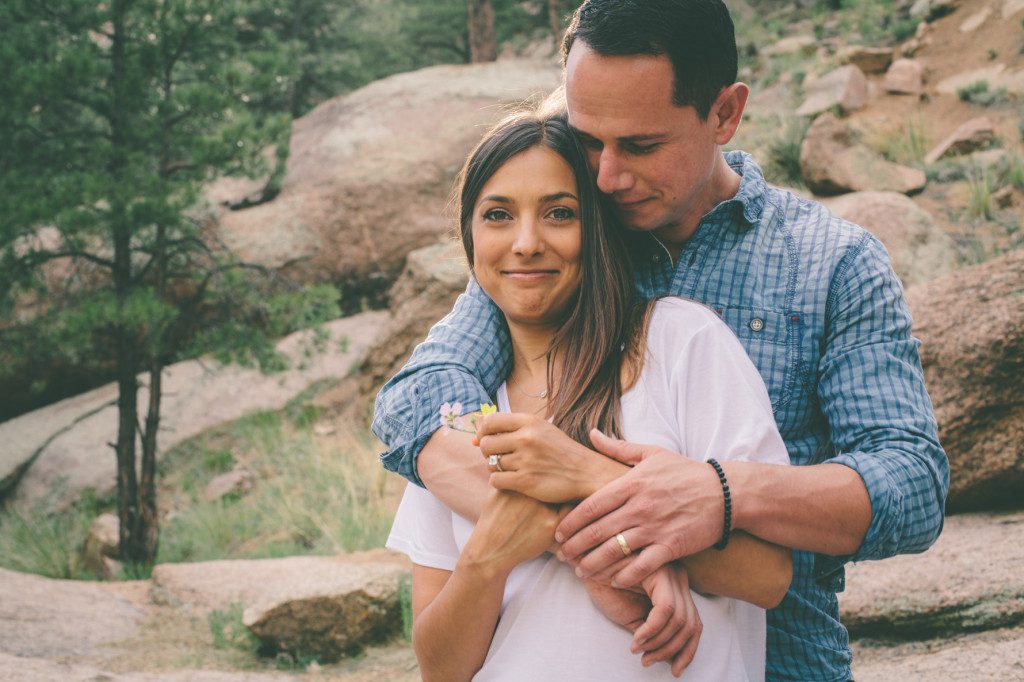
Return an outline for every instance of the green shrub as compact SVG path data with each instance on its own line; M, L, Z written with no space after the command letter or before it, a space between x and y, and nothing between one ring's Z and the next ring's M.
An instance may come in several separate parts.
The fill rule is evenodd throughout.
M766 179L775 184L799 187L803 186L799 159L801 146L810 123L804 118L792 118L781 127L781 134L770 143L768 149L768 156L764 170Z
M1001 87L990 91L988 82L984 80L980 80L956 90L958 97L963 101L985 107L1009 103L1010 97L1006 88Z

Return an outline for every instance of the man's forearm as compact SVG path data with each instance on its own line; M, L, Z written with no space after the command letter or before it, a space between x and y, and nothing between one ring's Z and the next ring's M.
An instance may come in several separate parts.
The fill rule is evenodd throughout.
M417 465L419 476L429 491L457 514L474 522L478 519L487 495L489 473L479 448L472 443L472 434L452 430L448 431L438 430L428 441L418 456Z
M861 545L871 522L871 505L867 490L858 474L847 466L826 463L808 466L779 466L746 462L722 462L731 489L733 526L770 542L787 547L836 556L843 556L855 553Z

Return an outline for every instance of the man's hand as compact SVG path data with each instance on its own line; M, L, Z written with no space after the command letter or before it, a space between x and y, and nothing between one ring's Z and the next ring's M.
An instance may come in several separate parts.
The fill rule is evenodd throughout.
M555 540L562 543L559 557L576 565L583 578L605 573L618 563L612 581L615 586L628 587L639 583L669 561L693 554L711 546L723 533L724 501L717 475L709 465L691 460L656 446L638 445L614 439L595 430L591 432L591 440L599 451L624 463L635 465L629 472L605 486L579 504L558 526ZM624 559L622 550L614 537L621 532L633 555Z
M576 442L548 421L537 416L519 413L494 413L484 417L477 425L477 435L482 456L500 455L501 471L490 474L490 483L494 488L517 492L548 503L560 503L582 499L608 482L627 471L625 466Z

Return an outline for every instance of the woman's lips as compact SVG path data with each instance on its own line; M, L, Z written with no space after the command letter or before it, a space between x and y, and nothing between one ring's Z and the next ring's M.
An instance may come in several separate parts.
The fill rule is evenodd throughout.
M548 270L532 269L530 270L503 270L502 275L511 279L521 281L534 281L559 274L557 270Z

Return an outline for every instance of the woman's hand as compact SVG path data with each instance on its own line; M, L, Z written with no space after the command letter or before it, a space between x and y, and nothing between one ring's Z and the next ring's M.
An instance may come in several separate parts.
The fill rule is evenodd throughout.
M583 499L605 484L628 471L628 467L588 448L576 442L546 420L537 416L519 413L495 413L486 416L477 423L477 436L483 456L500 455L501 472L492 467L490 482L494 488L518 492L545 502L560 503Z
M465 546L459 560L460 565L471 570L482 570L495 579L504 579L515 566L538 556L552 546L554 529L567 512L529 497L513 492L497 490L491 490L472 534Z
M631 650L635 653L644 652L641 662L646 667L662 661L670 662L673 675L679 677L692 660L696 652L702 630L702 624L691 594L685 569L676 562L664 566L641 582L652 603L652 608L645 623L635 632Z

